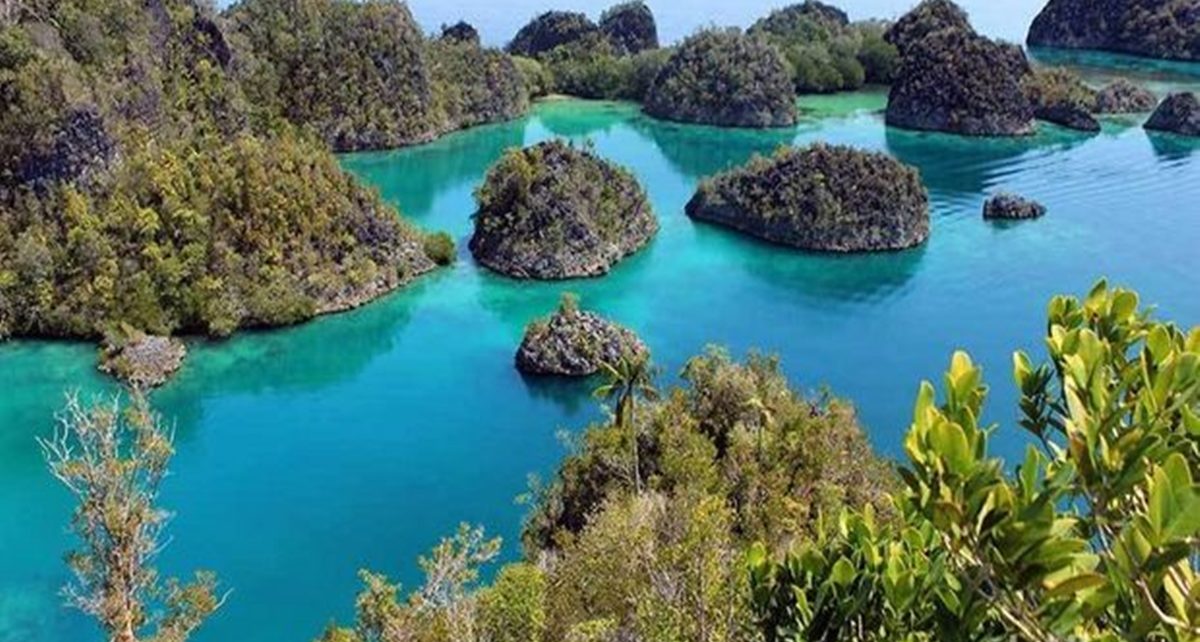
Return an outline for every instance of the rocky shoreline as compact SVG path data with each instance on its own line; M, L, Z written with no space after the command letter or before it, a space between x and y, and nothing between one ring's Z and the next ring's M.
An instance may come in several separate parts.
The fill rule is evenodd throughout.
M515 358L515 364L518 370L527 375L577 377L591 376L599 372L605 364L614 364L624 356L648 354L648 349L635 333L592 312L579 310L577 298L567 293L554 314L529 324Z

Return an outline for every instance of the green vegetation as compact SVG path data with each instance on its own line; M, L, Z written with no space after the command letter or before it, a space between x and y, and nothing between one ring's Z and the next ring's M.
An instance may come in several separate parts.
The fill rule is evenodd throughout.
M588 277L606 274L615 263L644 246L659 229L645 192L634 176L627 170L598 157L590 148L579 149L564 141L554 140L524 149L509 150L490 170L476 193L478 205L470 248L476 259L490 269L517 278L556 279Z
M667 120L724 126L763 127L786 127L796 123L795 88L788 65L778 50L763 39L746 35L735 29L703 31L686 39L671 56L654 81L646 97L645 108L649 115Z
M522 642L632 639L753 641L747 572L741 557L750 543L762 539L782 546L811 537L819 514L879 503L897 483L886 464L872 455L850 405L828 397L806 398L790 388L775 359L754 355L743 365L716 349L691 361L683 372L685 386L658 394L653 385L654 368L640 358L612 364L610 377L598 393L615 403L612 420L588 428L550 486L536 489L534 511L525 534L528 561L504 567L493 584L476 591L442 593L455 596L441 607L452 621L436 629L414 614L424 609L427 587L398 602L395 590L385 591L383 606L376 599L381 593L370 575L360 599L357 627L327 632L323 640L419 639L431 641L518 640ZM377 637L381 620L394 637Z
M526 560L504 566L490 584L480 585L480 569L496 557L501 543L466 525L419 561L426 581L406 597L385 577L365 570L353 628L329 627L318 642L485 642L561 642L629 640L880 640L1195 640L1200 630L1197 542L1200 537L1200 327L1189 332L1151 318L1134 293L1100 283L1083 299L1056 297L1049 306L1048 363L1037 366L1024 352L1014 355L1014 379L1020 394L1018 426L1030 438L1026 456L1010 473L987 450L997 427L981 425L988 391L981 371L964 352L953 355L940 402L933 383L921 384L898 470L872 454L851 406L828 395L804 396L790 387L775 359L753 354L742 364L716 348L690 361L682 371L683 385L663 392L656 387L656 371L645 358L629 356L611 364L597 395L613 404L609 419L585 429L549 485L535 484L524 539ZM200 573L192 584L157 583L146 554L155 550L164 514L154 506L172 446L139 396L128 410L104 404L86 410L71 398L56 436L42 442L52 472L80 498L74 522L84 548L69 559L80 579L74 603L95 617L113 641L183 640L222 604L212 575ZM157 626L158 636L141 638L142 630Z
M583 13L551 12L540 15L523 28L509 45L508 50L516 56L530 96L558 93L589 99L643 100L650 84L666 60L666 54L658 49L657 29L652 12L644 3L636 0L611 7L602 14L600 25L593 24Z
M1035 68L1032 73L1025 76L1022 82L1023 89L1031 102L1037 107L1044 108L1060 105L1065 105L1091 113L1097 110L1097 91L1086 85L1077 73L1064 67Z
M250 94L266 118L282 118L314 129L336 151L388 148L427 141L443 133L481 123L512 119L526 111L526 100L518 72L509 58L500 52L482 49L470 31L460 28L449 36L427 41L404 3L394 0L370 0L362 3L346 0L244 0L227 10L227 17L253 57L246 65L253 70Z
M895 48L883 39L885 25L871 22L852 24L841 10L814 0L808 0L802 4L793 5L776 11L755 23L749 30L750 35L764 37L782 51L794 72L797 90L802 93L826 93L859 89L866 83L890 84L897 68L899 54Z
M166 0L149 6L137 1L46 0L24 4L0 30L0 89L4 96L0 138L0 335L98 337L120 326L157 336L189 331L224 337L240 327L287 324L362 304L453 258L453 244L441 237L429 238L398 218L397 213L342 172L326 147L360 148L423 140L444 130L518 116L528 103L518 67L504 54L479 48L468 36L426 41L403 5L389 0L355 3L339 0L247 0L220 16L191 0Z
M904 488L893 495L894 517L885 519L869 510L843 512L834 529L774 562L761 545L750 552L754 603L767 641L836 639L891 640L960 639L963 631L975 632L979 639L1062 640L1194 640L1200 632L1197 538L1200 534L1200 488L1195 481L1200 465L1200 328L1186 333L1171 324L1151 321L1133 293L1100 284L1083 301L1060 296L1050 304L1049 365L1036 366L1023 352L1014 356L1014 377L1021 392L1019 425L1032 439L1025 460L1009 476L1001 461L987 457L988 442L997 429L979 424L987 394L980 369L963 353L954 355L939 407L933 384L922 384L905 446Z
M422 233L404 224L375 195L360 188L318 144L289 134L266 140L243 134L226 142L209 140L166 146L151 141L138 148L126 147L127 158L112 172L106 191L89 194L67 184L40 198L29 197L5 215L9 224L0 230L0 247L9 258L0 272L0 288L10 308L0 313L15 334L96 337L114 324L122 323L155 335L194 331L222 337L243 326L294 324L320 312L349 307L390 289L433 267L421 250Z
M159 490L174 450L169 434L141 396L135 395L131 404L123 409L117 401L84 406L75 396L70 397L53 437L39 440L51 472L78 500L71 526L82 547L66 557L77 581L63 590L69 604L95 619L111 642L136 642L140 639L168 642L183 642L220 607L225 598L219 595L216 576L200 571L188 584L174 578L162 579L151 563L166 542L161 534L171 515L157 505Z

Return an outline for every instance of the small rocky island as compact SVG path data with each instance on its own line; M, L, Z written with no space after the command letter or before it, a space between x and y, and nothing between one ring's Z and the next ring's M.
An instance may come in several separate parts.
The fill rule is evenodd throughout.
M1000 193L988 199L984 204L983 217L988 220L1023 220L1040 218L1045 215L1047 211L1046 207L1035 201L1012 194L1006 193Z
M164 384L179 370L187 353L186 346L177 338L149 335L126 327L120 337L110 336L105 340L100 352L99 369L136 388L145 389L158 387Z
M595 155L591 150L556 140L519 150L509 151L492 167L476 193L478 209L475 215L475 229L469 248L477 260L488 269L516 278L550 280L600 276L607 273L618 261L645 246L657 232L658 224L643 188L630 172Z
M1165 99L1158 107L1145 125L1146 130L1158 131L1193 137L1200 137L1200 101L1194 93L1186 92L1172 95Z
M861 151L848 147L819 144L806 149L783 148L770 158L756 157L747 164L705 181L686 207L688 216L728 227L761 239L805 250L840 253L903 250L923 243L930 234L929 198L917 171L885 154Z
M528 326L515 358L516 367L523 373L533 375L550 375L572 377L584 377L597 374L605 363L613 364L626 355L648 354L648 349L635 333L592 312L579 310L578 299L573 294L565 294L557 310L549 317L535 321Z
M731 127L764 128L793 126L797 121L796 95L792 72L779 50L762 39L749 36L736 29L703 31L685 40L671 56L652 84L645 100L645 113L657 118L681 122Z
M1095 112L1101 114L1121 114L1150 112L1154 110L1158 102L1155 94L1144 88L1138 86L1126 79L1119 79L1112 82L1103 88L1096 94L1095 105Z
M973 136L1015 136L1032 134L1034 130L1034 108L1022 90L1022 80L1031 70L1024 53L1019 47L996 42L977 34L964 20L965 12L947 0L933 0L919 6L889 31L888 38L901 52L901 65L889 95L886 117L887 125L909 129L945 132Z
M1157 0L1051 0L1033 21L1026 41L1030 46L1101 50L1164 59L1200 61L1200 10L1194 2Z
M584 13L561 11L548 11L541 14L522 27L506 47L507 53L532 58L566 44L574 43L599 29Z

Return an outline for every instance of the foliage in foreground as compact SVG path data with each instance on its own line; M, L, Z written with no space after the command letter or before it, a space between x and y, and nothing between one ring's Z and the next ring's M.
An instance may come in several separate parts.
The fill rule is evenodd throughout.
M1150 320L1134 293L1100 284L1082 301L1061 296L1050 304L1049 364L1036 367L1024 352L1014 356L1015 379L1021 393L1019 426L1033 439L1025 460L1010 476L986 450L996 428L979 424L987 392L981 372L964 353L956 354L946 377L941 406L931 383L922 384L906 444L905 489L894 494L898 522L884 524L869 510L844 512L833 529L774 562L762 545L749 554L755 604L766 640L1162 640L1179 641L1200 639L1200 488L1195 481L1200 465L1200 328L1187 333L1170 324Z
M71 525L82 546L66 558L77 580L63 591L69 604L95 618L111 642L136 642L143 639L158 642L185 642L198 627L220 607L223 598L218 595L215 574L200 572L189 582L159 577L152 561L165 542L162 532L171 515L157 506L158 493L173 452L171 438L139 395L125 409L116 401L85 406L72 395L53 438L39 440L52 473L79 500Z
M689 362L684 374L685 386L659 394L654 387L654 370L643 358L631 356L610 367L608 380L596 393L614 404L611 421L589 427L551 485L534 489L535 507L526 532L526 562L504 567L494 583L476 591L459 593L454 607L442 613L454 622L433 626L437 618L419 616L422 591L401 602L392 590L384 601L393 637L380 637L377 616L362 609L381 593L367 575L355 629L329 629L322 641L351 640L510 640L514 642L634 640L754 640L743 551L756 538L783 544L807 540L816 514L878 502L894 481L884 464L872 456L850 406L832 399L809 400L791 389L774 359L755 355L741 365L716 349Z
M1059 296L1049 305L1048 364L1036 367L1023 352L1013 358L1022 428L1031 440L1025 460L1010 473L987 450L996 428L980 425L987 392L980 369L963 352L953 356L939 406L932 383L920 386L898 482L870 452L849 406L832 399L809 400L792 390L773 359L753 355L744 365L715 350L690 361L682 374L687 385L659 394L649 363L629 357L613 365L599 394L615 403L611 420L588 428L550 486L535 489L524 562L504 566L491 584L479 585L480 567L495 558L500 543L465 525L420 562L427 580L407 598L383 575L365 572L353 628L329 627L319 642L532 642L869 640L1188 641L1200 640L1200 484L1200 328L1188 332L1150 318L1133 293L1100 284L1083 300ZM99 620L113 642L182 641L221 604L212 575L200 574L192 584L160 583L150 564L166 514L154 505L172 446L140 398L123 414L113 405L84 410L72 400L55 437L42 443L52 470L81 500L73 523L83 545L69 560L78 577L72 602Z

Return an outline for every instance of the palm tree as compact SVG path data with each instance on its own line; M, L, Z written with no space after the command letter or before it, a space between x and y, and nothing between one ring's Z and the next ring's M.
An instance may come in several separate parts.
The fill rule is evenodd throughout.
M654 400L658 399L658 392L654 385L656 370L651 364L648 353L644 351L638 352L626 352L613 364L605 362L600 365L607 382L597 388L594 394L598 399L616 403L614 418L614 425L627 430L631 438L635 487L638 493L642 491L639 451L639 433L635 416L637 399Z

